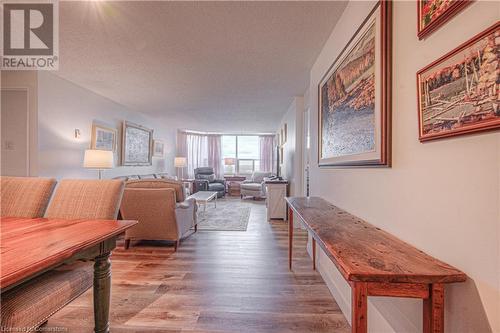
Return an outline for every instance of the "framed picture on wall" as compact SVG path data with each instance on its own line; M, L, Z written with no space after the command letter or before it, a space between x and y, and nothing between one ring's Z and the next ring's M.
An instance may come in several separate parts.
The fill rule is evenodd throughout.
M392 23L392 1L380 1L375 7L357 30L323 77L318 86L318 108L319 118L318 131L318 162L320 167L355 167L390 166L391 160L391 47Z
M426 37L441 26L448 21L462 10L473 2L472 0L417 0L418 23L417 21L418 35L419 39L422 39Z
M124 120L122 131L122 165L127 166L143 166L152 164L152 154L153 134L153 130Z
M153 149L153 156L158 157L164 157L164 142L160 140L154 140Z
M499 72L500 54L499 48L500 38L500 23L496 22L493 26L477 35L427 66L417 73L419 136L420 141L424 141L481 131L500 128L500 76Z
M116 129L111 128L103 126L99 124L94 123L92 124L91 143L91 149L105 150L110 151L115 151L117 143L117 133Z

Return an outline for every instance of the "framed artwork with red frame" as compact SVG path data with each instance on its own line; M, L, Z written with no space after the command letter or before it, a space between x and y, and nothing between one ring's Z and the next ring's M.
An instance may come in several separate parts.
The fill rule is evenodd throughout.
M391 108L392 40L392 1L381 0L377 3L326 72L318 85L318 163L320 167L336 167L340 168L361 167L391 167Z
M424 141L476 132L500 128L500 20L493 25L422 69L417 74L419 137L420 141Z
M417 30L419 39L425 38L473 2L472 0L417 0L417 9L418 15Z

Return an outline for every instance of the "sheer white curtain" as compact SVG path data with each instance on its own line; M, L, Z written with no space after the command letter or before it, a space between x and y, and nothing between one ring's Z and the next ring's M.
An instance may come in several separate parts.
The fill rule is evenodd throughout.
M221 135L207 135L208 153L208 166L213 167L216 178L221 179L223 176L224 170L223 172L222 156L222 152Z
M192 134L188 133L187 136L187 172L189 178L194 178L194 169L201 167L208 166L208 153L207 136L203 135L196 134Z
M187 158L187 133L182 131L178 131L177 134L176 150L177 149L176 157L183 157ZM186 173L186 168L176 168L176 174L179 179L183 178L183 174L186 178L188 177Z
M268 135L259 137L260 163L260 171L265 172L271 172L273 168L273 161L274 135Z
M194 178L194 169L201 167L210 167L214 168L214 172L217 177L221 177L223 173L222 156L221 139L221 135L213 135L185 132L179 131L178 135L177 150L177 156L182 157L186 157L187 161L187 174L188 178Z

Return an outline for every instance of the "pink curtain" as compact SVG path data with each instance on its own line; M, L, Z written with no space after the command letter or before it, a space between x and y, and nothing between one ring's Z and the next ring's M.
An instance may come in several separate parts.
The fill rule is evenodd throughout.
M265 172L271 172L273 167L273 161L274 135L268 135L259 137L260 163L260 171Z
M178 131L177 140L177 157L186 157L187 161L187 167L184 171L184 177L186 177L186 170L188 178L194 178L194 169L201 167L205 167L209 166L214 168L214 172L217 177L221 177L223 175L222 154L221 135L212 135L186 132L182 131ZM180 170L176 170L179 177L180 175Z

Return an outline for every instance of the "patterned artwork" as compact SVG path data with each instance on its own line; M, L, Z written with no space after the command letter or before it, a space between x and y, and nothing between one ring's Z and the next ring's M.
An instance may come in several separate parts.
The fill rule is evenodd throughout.
M417 76L419 91L418 103L419 102L420 137L421 141L500 127L500 24L498 23L489 29L459 47L418 72Z
M374 113L375 97L375 85L374 81L375 71L375 26L373 21L372 24L344 60L332 74L323 86L321 93L323 97L322 102L322 130L324 134L322 145L322 156L328 158L373 151L375 143L375 117Z
M336 60L319 85L319 116L320 120L319 155L320 165L387 165L383 151L385 151L386 138L385 131L381 128L387 109L382 103L385 90L389 86L383 86L381 82L386 82L388 65L382 63L382 55L388 48L383 46L390 42L386 28L385 16L381 13L388 13L389 2L381 2L365 21Z
M469 0L417 0L418 9L418 37L421 39L435 30L447 21L449 20L461 10L471 3L473 2Z
M152 165L152 144L153 130L125 121L123 124L122 165Z

